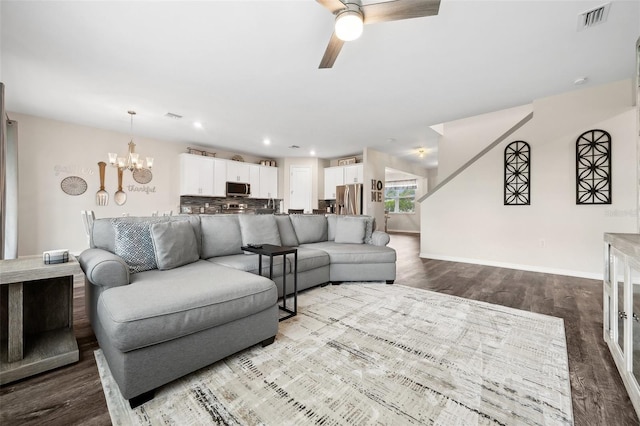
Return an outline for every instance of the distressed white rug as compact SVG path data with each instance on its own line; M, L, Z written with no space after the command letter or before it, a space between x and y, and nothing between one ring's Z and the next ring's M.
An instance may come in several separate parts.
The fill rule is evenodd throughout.
M345 284L314 289L299 294L298 316L280 323L276 343L263 348L258 345L160 388L153 400L132 411L121 396L100 350L95 354L112 421L116 425L220 424L225 425L371 425L572 425L573 418L564 326L562 319L397 285L373 284Z

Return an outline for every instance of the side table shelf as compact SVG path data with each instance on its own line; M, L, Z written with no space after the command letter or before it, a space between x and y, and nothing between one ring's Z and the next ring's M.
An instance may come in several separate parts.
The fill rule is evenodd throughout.
M79 360L79 352L73 329L73 276L82 272L77 260L71 255L68 263L45 265L41 256L30 256L9 260L0 260L0 311L1 315L0 334L0 385L8 383L55 368L75 362Z

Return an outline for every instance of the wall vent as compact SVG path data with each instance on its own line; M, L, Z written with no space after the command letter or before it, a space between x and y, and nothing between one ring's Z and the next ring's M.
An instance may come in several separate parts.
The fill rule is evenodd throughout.
M578 17L578 32L606 22L610 8L611 4L610 2L593 9L588 10L579 14Z
M180 119L184 117L181 115L169 112L168 111L165 115L165 117L171 118L174 119Z

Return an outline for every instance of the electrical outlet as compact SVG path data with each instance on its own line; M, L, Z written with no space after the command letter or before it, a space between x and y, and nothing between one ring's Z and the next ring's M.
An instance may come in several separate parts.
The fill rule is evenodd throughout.
M539 241L539 245L541 248L545 248L546 244L546 240L544 239L540 239Z

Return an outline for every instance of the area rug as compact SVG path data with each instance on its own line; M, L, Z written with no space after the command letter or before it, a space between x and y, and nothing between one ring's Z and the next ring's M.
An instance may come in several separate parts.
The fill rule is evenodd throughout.
M116 425L218 424L223 425L372 425L572 425L573 418L564 325L562 319L398 285L362 283L317 288L301 293L298 298L298 316L281 322L275 343L264 348L258 345L160 388L153 400L133 410L121 396L100 350L95 354L112 421Z

